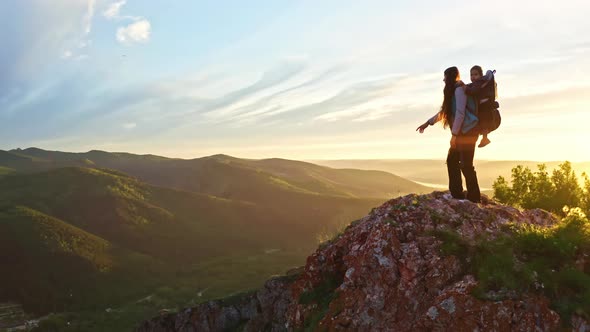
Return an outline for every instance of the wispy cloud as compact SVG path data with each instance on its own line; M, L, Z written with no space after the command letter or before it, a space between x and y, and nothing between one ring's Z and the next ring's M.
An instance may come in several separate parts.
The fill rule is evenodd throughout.
M590 84L583 86L557 87L552 90L547 90L526 95L512 97L508 98L500 99L501 108L519 110L519 114L534 114L545 113L545 115L550 115L560 108L564 111L571 111L574 106L582 106L587 107L590 103ZM560 112L554 115L559 116Z
M138 21L144 18L140 17L142 16L121 15L121 11L122 7L126 4L127 0L122 0L113 3L109 5L109 7L103 12L103 16L108 19L111 20L127 20Z
M265 115L274 114L288 105L294 106L297 102L305 104L306 98L302 97L309 94L309 89L318 88L320 84L324 83L328 80L337 77L348 69L341 65L337 65L307 79L301 83L285 87L281 90L276 92L262 95L244 105L234 108L226 113L226 121L239 121L243 123L254 123L260 117Z
M80 53L91 44L91 40L88 38L90 33L92 32L93 20L95 15L95 11L97 0L86 0L85 12L82 18L82 32L75 33L77 36L73 37L71 41L68 43L70 47L62 52L61 58L64 59L83 60L88 58L88 54L84 54Z
M109 6L103 13L104 17L111 19L119 17L120 10L122 6L126 5L126 0L120 0L122 1L115 2L109 5Z
M75 60L80 61L82 61L87 59L90 57L86 54L81 54L77 56L76 55Z
M84 30L85 34L89 34L91 32L92 28L92 22L94 15L96 3L96 0L88 0L87 3L87 10L85 15L83 19L84 25Z
M61 57L63 58L61 59L66 59L71 58L73 54L72 52L73 51L67 50L63 52Z
M301 72L307 66L307 62L298 60L289 59L280 63L269 70L263 73L261 77L253 83L233 91L229 91L218 98L212 99L210 101L198 104L191 110L187 112L175 113L175 116L188 116L192 114L198 114L209 120L220 120L224 119L228 116L235 114L235 112L230 106L237 104L259 93L270 90L277 87L291 79Z

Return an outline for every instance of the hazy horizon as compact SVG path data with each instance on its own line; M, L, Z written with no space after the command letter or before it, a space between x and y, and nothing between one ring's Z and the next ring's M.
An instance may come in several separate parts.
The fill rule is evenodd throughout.
M236 155L220 152L204 155L199 155L183 157L180 157L163 154L149 153L141 153L130 151L122 151L95 149L72 151L74 150L53 150L32 146L27 147L16 147L1 149L0 150L9 151L14 150L39 149L47 151L63 152L68 153L87 153L91 151L101 151L109 153L127 153L135 155L151 155L173 159L194 159L212 156L215 155L226 155L237 158L244 159L252 159L257 160L278 158L296 161L312 162L317 161L398 161L445 161L446 156L439 158L357 158L312 158L296 159L274 156L263 156L256 158L244 157ZM554 159L548 160L520 160L516 159L512 160L504 159L477 159L476 162L529 162L552 163L556 163L568 161L575 163L590 163L590 159L577 161L571 160L558 160Z

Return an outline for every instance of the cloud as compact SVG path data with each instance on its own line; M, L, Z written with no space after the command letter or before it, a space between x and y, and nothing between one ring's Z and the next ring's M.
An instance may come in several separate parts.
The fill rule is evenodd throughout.
M585 86L571 86L552 90L542 91L525 95L499 99L501 112L505 109L510 110L517 110L521 114L537 114L541 113L561 115L563 113L555 113L557 107L571 112L576 105L580 104L584 106L590 102L590 97L588 93L590 90L590 85Z
M120 12L122 8L126 3L128 1L124 0L123 0L112 3L103 13L103 16L106 18L110 20L127 20L138 21L142 19L144 19L140 16L121 15Z
M83 40L78 43L78 48L81 49L85 48L92 44L92 40Z
M88 0L87 5L87 11L83 19L84 23L84 30L85 34L89 34L91 32L92 26L92 22L94 14L96 2L96 0Z
M283 109L279 111L266 114L265 115L273 117L280 117L284 120L289 122L302 121L311 119L316 120L320 120L335 121L344 118L357 115L359 111L358 107L362 107L367 102L392 95L397 84L403 79L396 75L392 75L391 77L354 83L350 85L331 97L318 102L302 106Z
M138 125L135 123L126 123L122 126L126 129L133 129Z
M111 3L109 6L103 13L104 17L110 20L131 20L135 22L123 27L118 27L116 34L116 38L119 42L124 44L137 43L144 43L150 40L151 29L151 25L149 21L140 16L136 16L122 15L120 14L122 7L126 4L127 0L122 0Z
M86 54L74 54L71 50L67 50L62 53L61 58L65 60L73 60L80 61L88 59L89 56Z
M252 84L240 89L230 92L219 98L214 99L209 103L202 106L201 110L206 117L210 119L217 119L224 118L233 113L228 107L243 100L248 97L272 88L284 83L300 73L308 64L304 61L294 61L291 59L287 59L264 73L261 78Z
M292 102L293 95L298 96L307 94L305 89L312 89L322 83L344 72L345 68L341 65L337 65L332 67L316 76L311 77L299 84L293 86L289 86L276 92L264 95L253 101L243 106L224 111L225 118L228 120L233 120L253 122L256 117L269 113L273 114L284 108L281 104L287 100Z
M71 58L73 54L70 50L65 50L67 51L64 51L61 57L62 59L66 59Z
M126 4L126 0L122 0L122 1L115 2L111 4L108 8L108 9L103 12L103 16L109 19L119 18L120 8Z
M2 43L2 50L0 56L0 99L12 89L28 90L39 84L47 73L56 70L58 66L55 61L63 60L69 50L72 54L70 59L75 56L78 43L87 37L85 31L91 22L90 18L93 14L88 12L93 10L94 1L80 0L75 1L69 0L39 1L0 1L0 19L4 27L0 30L0 39ZM56 75L52 75L50 79L55 79Z
M149 41L151 32L151 25L149 21L145 19L142 19L138 21L128 25L129 26L118 28L116 35L117 40L121 43L125 44L136 43L144 43Z

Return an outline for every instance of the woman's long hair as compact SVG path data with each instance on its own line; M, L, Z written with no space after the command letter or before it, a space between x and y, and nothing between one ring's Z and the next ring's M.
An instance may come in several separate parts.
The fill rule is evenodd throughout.
M445 77L444 98L439 115L439 120L441 120L444 128L449 127L451 121L452 115L452 99L454 95L456 87L456 83L459 76L459 71L457 67L453 66L446 69L444 72Z

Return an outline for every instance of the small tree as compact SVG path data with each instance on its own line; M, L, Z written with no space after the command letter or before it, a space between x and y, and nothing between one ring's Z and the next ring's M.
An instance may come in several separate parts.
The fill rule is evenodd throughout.
M580 206L585 211L588 216L590 216L590 180L587 175L586 173L582 173L582 176L584 180L583 194L582 194Z
M555 187L555 192L553 198L554 205L553 206L556 210L560 209L567 205L569 206L576 207L580 206L580 203L582 195L582 191L577 178L573 170L570 162L566 161L564 164L560 164L558 168L554 170L551 179Z
M494 193L494 197L500 202L505 204L514 205L517 203L516 198L514 197L512 189L509 184L503 176L499 176L497 180L493 184Z
M580 207L586 212L590 212L590 181L584 173L584 190L580 185L575 173L572 168L571 163L566 161L553 171L550 177L545 164L539 164L537 171L533 173L529 168L519 165L512 169L512 186L501 176L497 178L493 185L495 198L502 203L518 206L525 208L540 208L563 215L563 206Z
M523 167L522 165L518 165L518 166L512 169L512 186L513 198L517 201L514 203L521 203L525 197L530 196L530 191L534 177L532 171L527 167Z
M555 188L548 174L546 165L542 164L538 164L538 171L529 177L529 192L521 198L522 207L530 209L531 208L542 208L547 210L551 210L553 206L553 197L555 194Z

